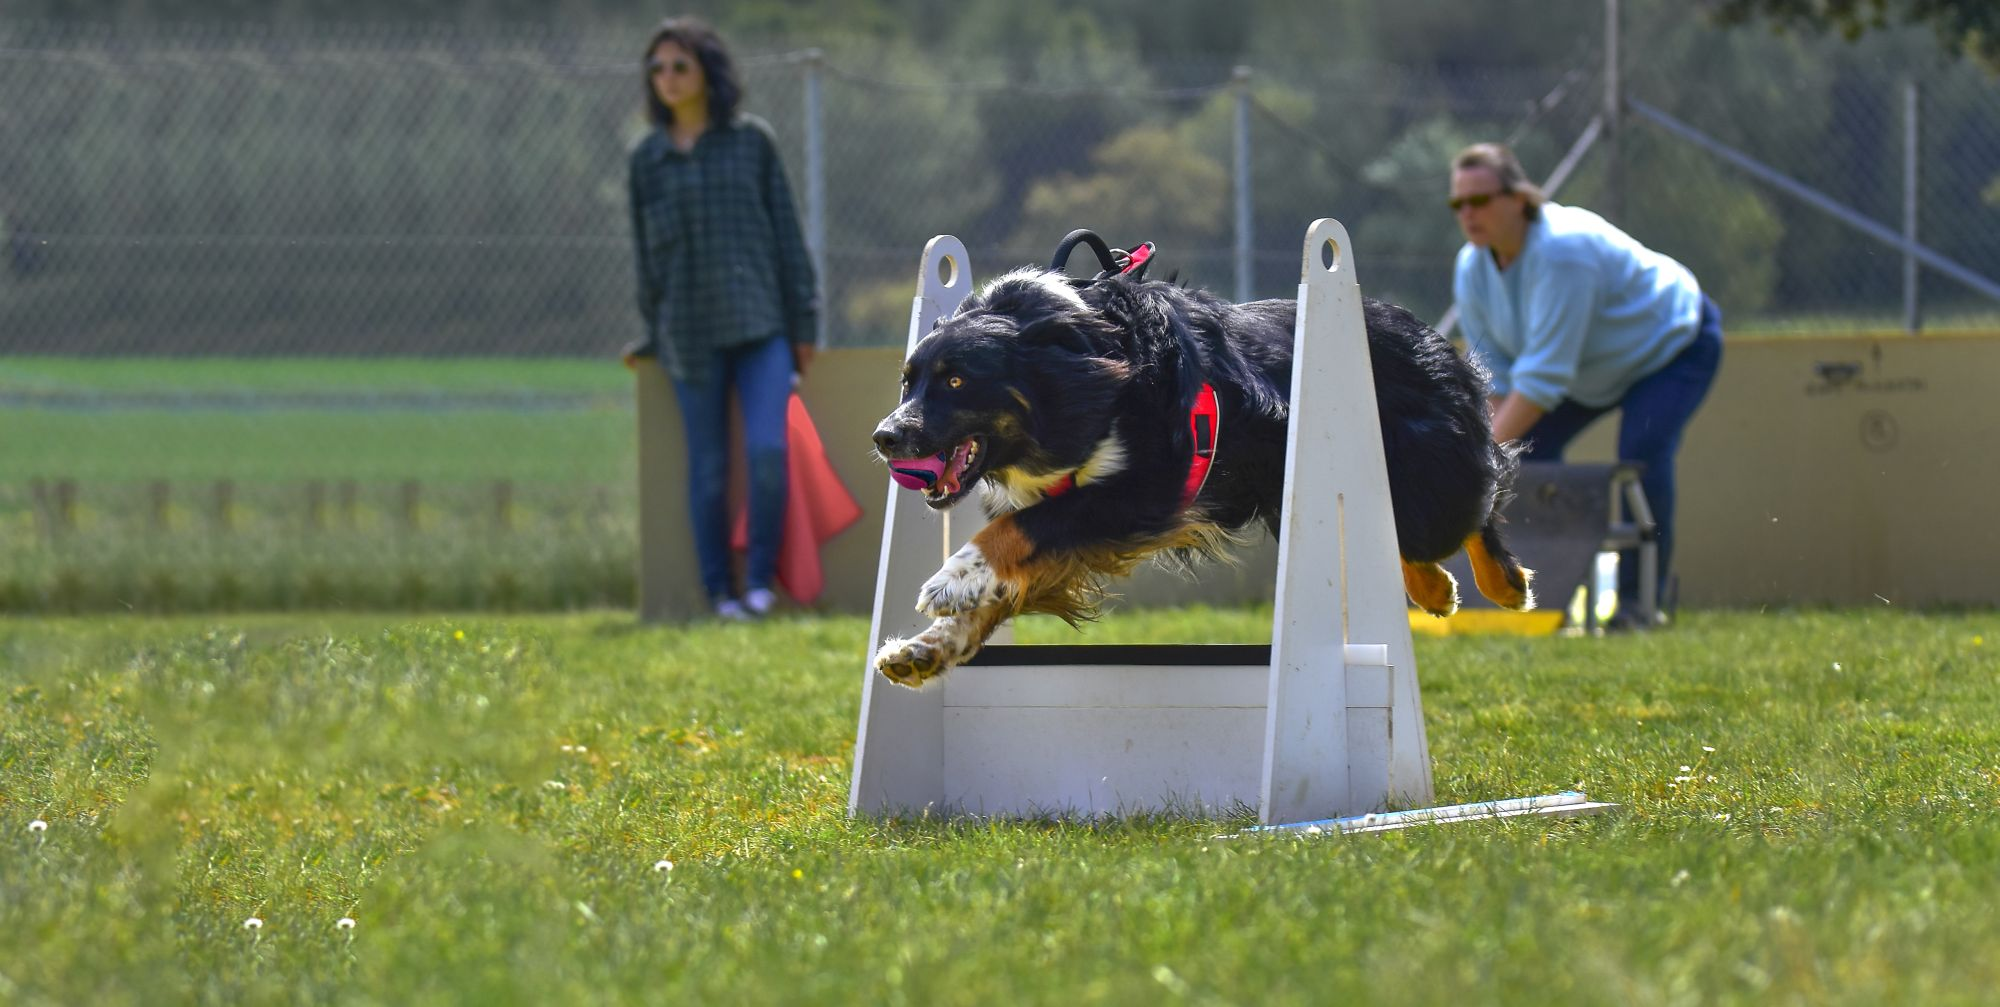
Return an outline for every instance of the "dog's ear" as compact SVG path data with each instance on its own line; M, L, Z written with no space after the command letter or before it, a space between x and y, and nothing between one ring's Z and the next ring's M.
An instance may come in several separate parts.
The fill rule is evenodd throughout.
M1098 356L1100 352L1081 319L1072 315L1059 315L1046 316L1029 322L1020 328L1017 338L1025 345L1058 348L1080 356Z

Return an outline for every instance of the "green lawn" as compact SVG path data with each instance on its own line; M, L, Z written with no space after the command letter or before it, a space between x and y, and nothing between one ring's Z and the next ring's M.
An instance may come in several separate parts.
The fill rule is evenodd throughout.
M630 483L636 454L631 375L614 361L516 358L433 359L409 358L221 358L108 360L48 357L0 357L0 395L86 394L103 397L100 409L0 407L0 484L33 479L71 478L84 483L228 479L249 482L313 479L412 480L446 483L498 479L578 485ZM232 397L304 395L355 396L356 407L226 408ZM560 398L561 408L493 408L494 397L532 405L536 396ZM160 408L157 397L198 396L187 408ZM466 408L468 396L486 396L487 408ZM433 400L437 408L411 408L411 398ZM367 405L369 396L402 397L380 405Z
M317 411L235 412L213 411L120 411L85 413L0 409L0 427L9 443L0 452L0 482L68 478L88 483L116 483L155 479L266 482L309 479L410 480L445 483L507 478L522 482L606 484L635 480L636 428L629 408L534 412L476 411Z
M100 359L0 356L0 446L0 612L258 609L335 606L402 609L469 606L557 609L630 600L636 516L636 429L630 373L611 360L491 358L457 360L296 358ZM420 483L422 531L405 535L401 499L406 482ZM513 499L514 533L488 536L501 482ZM74 487L73 528L55 535L56 486L66 480ZM233 504L232 532L215 535L217 487L224 482ZM166 527L162 529L154 487L166 487Z
M120 358L39 356L0 356L0 392L94 391L155 393L165 391L240 392L525 392L630 396L631 376L615 359L492 357L446 358L408 357L160 357Z
M848 821L844 813L867 627L861 619L785 619L761 626L638 627L623 613L511 618L316 617L0 619L0 1001L24 1003L1335 1003L1982 1003L2000 977L2000 614L1861 612L1692 613L1675 630L1647 637L1418 639L1440 803L1581 788L1628 807L1614 818L1465 825L1344 839L1213 838L1246 823L1158 820L1116 824ZM1090 633L1091 641L1264 639L1266 611L1121 613ZM1024 643L1074 639L1063 625L1031 620Z

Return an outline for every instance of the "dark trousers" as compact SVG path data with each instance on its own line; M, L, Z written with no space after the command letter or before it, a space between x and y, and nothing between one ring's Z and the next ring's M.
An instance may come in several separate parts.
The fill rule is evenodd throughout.
M1659 587L1663 592L1669 576L1675 533L1676 491L1675 460L1686 427L1712 385L1722 354L1721 314L1714 302L1704 295L1696 338L1667 364L1634 384L1619 404L1605 407L1588 407L1567 399L1541 418L1522 438L1530 444L1523 460L1558 461L1569 443L1594 420L1614 408L1623 409L1617 449L1618 459L1645 463L1641 482L1658 528ZM1620 556L1618 588L1621 608L1628 611L1638 597L1639 564L1636 552L1628 550Z
M790 343L783 336L726 350L704 379L674 383L687 437L689 507L702 583L712 602L734 597L727 502L730 437L728 406L733 386L743 414L748 473L748 550L745 573L746 589L768 588L774 583L788 489L787 418L795 364Z

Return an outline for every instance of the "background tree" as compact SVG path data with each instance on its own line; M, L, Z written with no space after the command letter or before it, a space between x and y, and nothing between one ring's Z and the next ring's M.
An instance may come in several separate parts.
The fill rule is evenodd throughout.
M1946 51L1969 54L1996 72L2000 72L2000 4L1992 0L1704 0L1704 4L1721 24L1739 24L1763 20L1782 30L1820 31L1835 30L1852 41L1866 32L1901 25L1922 25L1932 27Z

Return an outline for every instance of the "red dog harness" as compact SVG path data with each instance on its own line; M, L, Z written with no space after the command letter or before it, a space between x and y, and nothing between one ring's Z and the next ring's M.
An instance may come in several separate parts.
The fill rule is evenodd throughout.
M1210 384L1204 383L1189 414L1189 423L1194 449L1184 487L1181 505L1183 509L1191 505L1204 485L1210 471L1219 438L1220 414L1214 390ZM1046 497L1058 497L1076 487L1075 472L1071 472L1043 492Z
M1212 464L1219 436L1220 415L1213 387L1204 382L1188 417L1194 449L1180 504L1183 509L1190 506L1204 485ZM1142 275L1155 250L1153 243L1144 241L1127 253L1123 250L1107 250L1093 233L1079 231L1072 234L1059 249L1051 268L1059 269L1076 242L1087 235L1107 269L1096 278L1101 279L1115 267L1118 274L1137 273ZM1076 487L1074 471L1043 491L1046 497L1058 497Z

